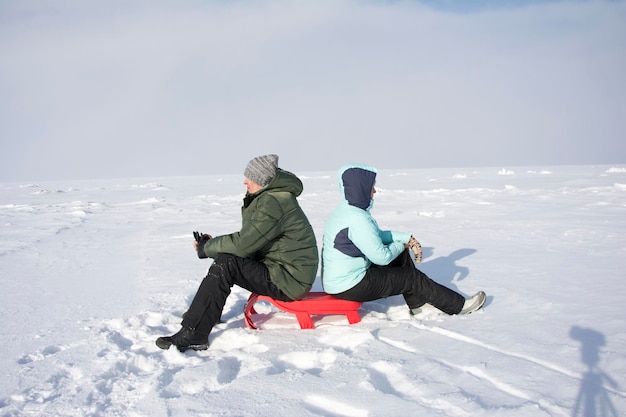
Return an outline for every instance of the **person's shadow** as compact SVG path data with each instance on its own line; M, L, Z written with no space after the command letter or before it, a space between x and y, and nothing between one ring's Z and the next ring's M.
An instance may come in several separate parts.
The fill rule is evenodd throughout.
M475 253L477 249L466 248L456 250L447 256L441 256L434 259L429 259L433 252L433 248L427 247L423 249L423 255L425 262L416 266L420 270L437 282L460 293L456 287L456 283L464 279L468 276L470 271L468 267L459 265L458 261Z
M605 335L592 329L582 328L574 325L570 330L570 337L581 342L581 348L582 362L589 367L584 375L572 414L573 417L617 417L618 413L612 404L608 395L605 384L613 388L618 388L618 384L599 368L599 360L600 348L606 344Z

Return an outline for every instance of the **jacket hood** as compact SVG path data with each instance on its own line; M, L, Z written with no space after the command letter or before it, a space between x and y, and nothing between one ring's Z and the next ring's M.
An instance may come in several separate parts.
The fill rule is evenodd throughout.
M292 194L297 197L302 193L303 189L303 185L300 179L294 174L288 171L277 168L277 172L275 176L265 188L265 190L279 191L283 191L288 192Z
M244 200L244 206L248 206L256 197L265 192L272 191L277 191L288 192L294 195L294 197L298 197L303 191L303 185L300 179L294 173L277 168L276 176L263 188L254 194L246 193Z
M350 205L366 210L370 208L372 203L371 193L375 183L377 172L376 168L362 164L354 164L343 166L338 173L338 178L340 190L345 199Z

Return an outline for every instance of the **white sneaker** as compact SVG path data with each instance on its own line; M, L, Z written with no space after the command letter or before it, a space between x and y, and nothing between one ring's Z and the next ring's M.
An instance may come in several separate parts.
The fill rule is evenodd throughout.
M411 310L410 312L411 316L417 319L433 319L438 317L443 314L440 310L431 305L427 303L419 307Z
M413 316L422 314L424 310L423 309L423 305L422 307L418 307L413 309L410 309L410 314Z
M472 313L480 309L484 304L486 300L486 295L484 291L479 291L473 296L465 301L463 308L458 314L461 315L467 315Z

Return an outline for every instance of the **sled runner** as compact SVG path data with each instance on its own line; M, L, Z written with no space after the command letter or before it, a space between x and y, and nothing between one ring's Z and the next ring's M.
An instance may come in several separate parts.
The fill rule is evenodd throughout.
M323 292L310 292L303 300L286 302L276 300L270 297L252 293L249 298L244 309L245 322L247 327L253 329L257 329L250 315L257 314L254 308L254 304L259 301L266 301L283 311L294 314L297 319L301 329L310 329L315 328L310 315L345 315L351 325L360 322L361 318L358 311L362 304L361 302L348 301L339 299Z

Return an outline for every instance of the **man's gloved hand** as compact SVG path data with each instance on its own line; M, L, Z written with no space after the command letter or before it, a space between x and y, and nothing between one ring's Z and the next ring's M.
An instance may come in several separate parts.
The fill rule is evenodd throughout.
M212 236L208 234L202 234L194 230L193 234L195 241L195 246L199 258L205 258L209 257L205 254L204 250L204 246L208 240L209 240L213 237Z
M411 236L406 246L407 247L413 252L415 261L417 264L421 263L422 259L422 248L420 243L412 236Z

